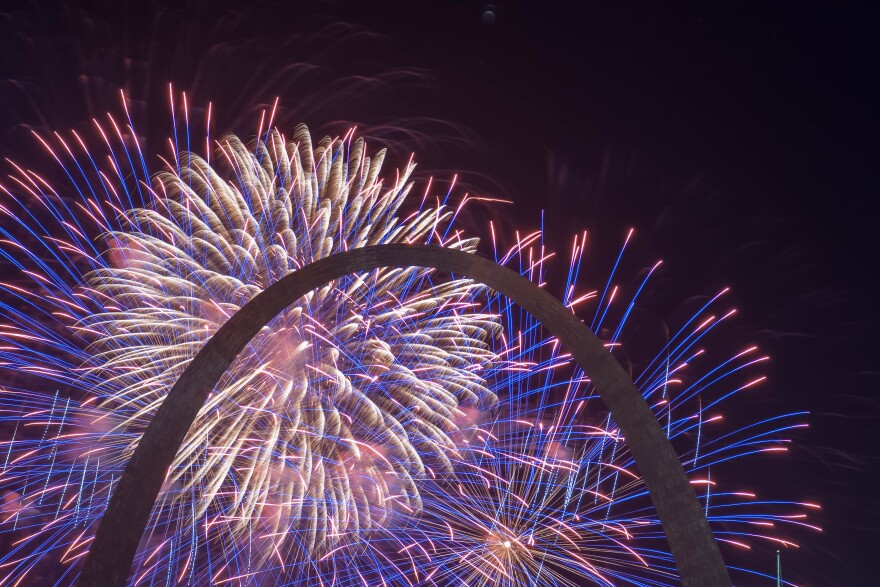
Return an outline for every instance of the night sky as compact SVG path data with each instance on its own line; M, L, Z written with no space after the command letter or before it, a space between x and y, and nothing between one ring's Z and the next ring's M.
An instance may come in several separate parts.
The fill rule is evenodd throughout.
M688 298L730 284L739 313L733 335L758 342L773 358L755 410L809 409L811 428L798 434L792 452L737 471L771 494L823 503L822 534L803 532L800 551L783 553L786 578L805 585L867 586L876 582L876 547L880 545L880 500L877 496L880 412L876 297L879 290L876 199L880 194L878 10L857 4L741 2L708 7L700 3L408 1L379 3L316 2L162 3L85 2L82 7L45 9L40 3L0 4L0 155L19 161L39 156L28 129L62 130L84 126L91 117L119 109L119 88L125 88L150 152L158 151L169 133L168 82L187 94L196 113L212 100L219 129L253 134L262 108L281 98L280 125L308 122L315 133L341 131L353 123L375 144L388 144L399 161L415 150L423 172L444 181L457 171L465 190L515 201L502 215L511 226L536 227L543 209L550 243L564 251L569 234L588 228L593 239L587 265L606 272L629 227L637 228L630 274L662 257L666 265L651 302L660 314L674 316ZM491 212L476 208L472 222L480 227ZM770 572L774 565L770 551L759 554Z

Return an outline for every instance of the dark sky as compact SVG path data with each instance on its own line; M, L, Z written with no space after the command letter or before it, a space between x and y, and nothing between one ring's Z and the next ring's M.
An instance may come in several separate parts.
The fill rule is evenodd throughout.
M483 2L411 0L379 3L301 2L220 4L87 2L81 7L44 9L38 2L0 7L0 154L20 160L30 155L24 139L26 127L65 129L118 106L118 88L124 86L153 140L167 136L167 82L189 93L193 104L216 103L218 124L231 129L258 119L258 109L280 95L285 117L329 129L357 121L368 135L394 140L399 126L412 126L445 138L427 142L418 159L430 170L459 169L472 188L516 201L510 213L517 223L533 223L545 209L551 240L588 227L594 238L593 258L600 266L614 253L629 226L637 227L636 257L666 260L665 303L674 312L676 299L732 285L740 312L740 329L754 334L773 357L768 388L778 409L809 409L814 416L786 463L748 471L770 486L823 502L823 535L804 534L802 551L787 556L786 573L808 585L869 585L880 540L880 501L877 497L878 359L876 295L878 285L876 198L880 195L880 150L877 18L880 11L864 4L753 2L722 3L550 2ZM296 62L319 64L316 70L289 66ZM354 84L357 75L376 83Z

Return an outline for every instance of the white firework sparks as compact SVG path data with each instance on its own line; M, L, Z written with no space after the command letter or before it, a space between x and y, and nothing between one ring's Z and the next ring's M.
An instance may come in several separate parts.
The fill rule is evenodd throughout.
M416 481L432 467L450 468L447 452L455 450L465 407L487 408L496 400L477 373L493 356L488 343L500 328L489 314L470 312L481 287L466 279L431 286L431 271L409 268L377 271L330 284L292 304L265 329L228 371L195 422L169 474L165 508L189 505L194 488L200 495L196 519L210 511L238 534L260 524L260 531L290 536L295 528L298 542L314 555L346 535L381 525L396 507L412 514L421 507ZM87 275L91 288L116 306L83 321L81 327L98 336L92 350L111 393L101 393L105 410L126 416L116 425L130 431L144 427L184 368L209 337L248 300L285 275L316 260L350 248L392 242L424 242L451 213L429 208L402 220L396 214L410 189L411 163L386 187L379 178L384 150L369 158L362 139L350 144L326 138L313 147L307 128L300 126L289 143L276 131L250 149L232 135L219 142L225 174L195 155L183 154L181 167L159 174L155 180L155 208L136 210L128 216L129 230L107 234L109 264ZM476 241L457 241L454 245L473 252Z

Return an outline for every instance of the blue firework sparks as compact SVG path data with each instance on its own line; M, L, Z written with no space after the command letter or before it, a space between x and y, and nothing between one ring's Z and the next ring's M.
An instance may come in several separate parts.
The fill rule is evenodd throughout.
M655 512L623 438L586 379L556 341L510 300L469 280L413 268L379 270L339 280L293 304L253 341L210 396L169 472L130 578L133 585L609 585L672 585L677 577ZM89 142L76 133L37 138L60 169L60 184L15 163L1 190L0 253L11 268L0 288L3 445L0 454L0 585L72 584L114 485L140 436L172 384L206 340L243 304L276 279L319 258L353 247L393 242L424 242L476 252L480 246L536 283L545 284L554 255L545 249L541 230L513 237L503 250L491 223L482 244L455 224L470 197L453 206L451 193L411 195L413 161L382 179L383 150L372 154L354 134L314 142L304 126L287 138L265 118L250 145L232 136L194 140L185 99L182 126L154 174L129 118L96 120ZM795 546L788 536L814 504L762 501L724 475L724 462L763 452L785 451L788 431L803 425L803 413L783 414L734 426L724 423L724 410L761 381L759 349L750 346L721 361L709 360L702 349L735 313L724 307L726 289L704 303L633 377L675 445L720 541L742 549L762 540ZM581 270L587 233L574 237L562 298L617 353L626 340L627 325L659 262L634 287L618 285L617 263L603 286L585 290Z

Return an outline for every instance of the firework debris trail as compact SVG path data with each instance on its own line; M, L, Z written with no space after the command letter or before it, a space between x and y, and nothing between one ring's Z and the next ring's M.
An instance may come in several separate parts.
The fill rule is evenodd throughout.
M224 376L197 418L170 470L129 580L135 585L489 585L673 585L677 577L657 519L625 443L582 373L530 315L479 283L418 268L387 268L340 279L292 304L255 338ZM61 172L58 184L15 162L0 186L0 253L4 260L0 321L0 585L73 584L111 491L141 435L167 392L207 339L248 300L282 276L313 261L353 247L396 242L434 243L476 253L480 240L455 227L469 196L453 204L453 194L410 196L412 160L390 177L381 174L385 151L373 153L353 133L315 143L303 125L286 137L264 118L251 144L231 135L193 140L184 99L184 132L176 128L158 173L152 173L129 118L96 120L90 142L76 133L35 136ZM633 377L679 452L721 543L748 549L753 542L796 546L788 537L815 504L762 501L735 482L719 483L724 462L756 453L786 451L787 432L803 425L803 413L782 414L725 427L723 410L764 378L755 372L766 359L752 346L718 362L706 362L702 346L735 312L723 307L726 290L707 300ZM633 288L616 285L618 259L605 284L591 291L580 286L587 234L574 236L562 301L604 336L610 352L617 353L638 298L659 263ZM487 242L497 261L543 285L553 253L544 249L542 231L504 238L490 222ZM206 145L200 157L191 141Z

